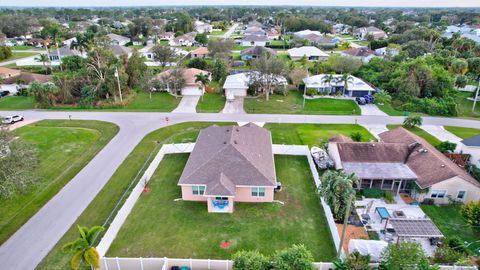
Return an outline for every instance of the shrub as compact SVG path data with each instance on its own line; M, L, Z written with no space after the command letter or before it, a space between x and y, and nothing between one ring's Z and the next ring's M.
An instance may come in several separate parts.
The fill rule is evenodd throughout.
M440 145L435 146L437 149L438 150L443 153L451 153L455 151L457 144L452 142L446 141L444 141L439 144Z
M467 260L468 262L468 257L466 254L456 250L447 245L442 245L441 247L437 248L434 256L433 261L434 263L443 264L458 264L456 265L463 264L463 266Z
M317 90L312 88L308 88L307 90L306 88L306 95L311 96L313 96L319 93L318 92Z
M313 257L310 251L303 245L293 245L293 246L280 251L275 254L274 262L273 262L275 270L295 270L299 269L306 270L314 270L313 263Z
M393 270L414 269L419 269L419 265L424 265L429 262L421 245L415 242L404 241L396 245L390 245L383 250L381 257L381 267L385 267L383 269Z
M203 70L207 69L207 65L208 65L206 61L202 58L192 58L187 65L190 68L195 68Z
M426 113L430 115L453 116L457 116L458 112L457 111L457 105L453 97L437 98L438 97L428 98L421 98L413 97L409 101L402 105L402 109L406 111L417 112L421 112Z
M358 142L362 141L362 134L359 132L352 132L350 135L350 137L353 141Z
M462 216L466 219L467 223L468 224L473 227L477 227L480 226L480 201L476 202L470 202L462 206L461 211Z
M468 77L464 76L458 76L456 79L455 85L460 88L462 88L466 86L468 82Z
M269 262L267 257L257 251L237 251L233 256L232 260L234 261L233 265L233 269L238 270L264 270L269 269Z
M367 188L362 190L363 196L365 196L367 198L380 198L384 197L385 193L385 191L378 188Z
M369 231L367 232L370 240L380 240L379 234L375 231Z
M395 203L395 200L392 192L385 192L384 197L385 200L389 203Z
M414 116L410 115L404 119L403 125L407 126L407 127L411 128L422 125L423 120L421 116Z

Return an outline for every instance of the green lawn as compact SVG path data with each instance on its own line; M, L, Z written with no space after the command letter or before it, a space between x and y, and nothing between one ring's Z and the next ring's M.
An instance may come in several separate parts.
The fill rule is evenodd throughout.
M179 97L177 98L165 92L153 92L151 99L149 93L141 91L137 93L132 102L125 106L114 106L106 105L102 107L87 108L83 108L71 106L57 106L49 109L56 110L83 110L94 111L98 110L111 111L128 111L165 112L169 112L176 108L180 102L181 98Z
M42 50L33 46L25 45L16 45L12 47L12 50Z
M196 110L197 112L206 113L217 113L221 111L225 105L226 98L220 93L206 93L200 99L198 104L197 105Z
M129 45L131 46L127 46L130 48L139 50L140 49L144 48L146 46L142 45Z
M480 134L480 129L470 128L459 127L451 126L444 126L445 130L446 130L463 139L464 139Z
M0 110L22 110L31 109L35 108L35 102L34 97L18 96L9 96L0 99Z
M30 52L13 52L11 57L8 58L1 61L0 62L0 63L3 62L15 60L32 56L39 54L40 53Z
M85 166L113 137L119 130L117 126L108 122L90 121L46 120L17 129L15 133L23 140L37 149L39 157L39 165L35 172L39 179L36 185L27 193L18 195L11 199L0 201L0 243L2 243L32 216Z
M403 127L406 129L410 131L418 136L423 138L424 139L429 143L434 146L436 146L441 143L441 141L429 133L422 129L418 127L411 128ZM390 124L392 125L387 125L387 128L390 129L390 130L398 127L402 125L396 125Z
M76 225L88 226L101 225L106 219L123 193L127 188L132 180L139 171L143 172L141 169L143 164L147 161L149 154L154 151L157 144L171 143L194 142L200 130L213 124L222 125L226 123L221 123L189 122L170 126L155 131L147 135L136 147L117 170L108 182L77 220L37 268L38 269L66 269L70 267L69 258L71 257L62 253L61 248L64 244L77 238L78 232Z
M461 92L457 94L456 102L457 104L458 116L461 117L467 117L476 118L480 117L480 102L477 102L477 104L474 113L472 110L473 105L473 101L468 100L467 98L472 96L472 93L465 92Z
M116 257L157 257L230 259L233 253L240 250L257 250L268 255L274 253L276 249L282 249L295 244L304 244L312 253L316 261L331 261L335 256L335 250L326 219L314 186L314 182L306 158L297 156L275 156L276 173L283 186L283 191L275 195L275 199L286 203L283 206L277 203L266 203L258 204L236 203L234 214L208 214L206 202L173 201L181 196L181 190L177 184L189 154L167 155L148 184L151 189L150 193L142 194L108 251L107 256ZM225 240L232 242L232 248L222 250L221 243Z
M336 135L341 134L348 136L353 132L361 132L364 141L376 140L370 132L360 125L350 124L283 124L269 123L264 126L272 132L272 139L274 144L286 144L307 145L312 146L316 145L318 146L323 142Z
M352 100L324 98L309 100L305 100L305 108L302 108L303 98L301 92L294 90L296 91L290 91L287 96L281 95L271 95L268 102L263 97L255 98L246 98L244 101L244 108L247 113L255 113L286 114L305 114L328 115L360 115L361 111L357 104Z
M474 230L469 227L460 213L460 206L454 206L446 205L442 206L430 205L421 205L422 210L428 215L444 235L448 238L453 237L457 237L464 241L469 243L477 241L477 242L468 246L468 250L472 252L472 254L480 255L480 229Z
M387 114L387 115L392 116L403 116L404 114L404 112L396 110L390 103L386 103L381 105L380 104L376 104L378 108Z

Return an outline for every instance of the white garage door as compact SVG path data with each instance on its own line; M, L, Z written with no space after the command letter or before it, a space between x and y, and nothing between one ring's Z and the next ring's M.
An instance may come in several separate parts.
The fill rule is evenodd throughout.
M192 87L185 87L182 91L182 95L186 96L189 95L202 95L202 90L195 86L190 86Z

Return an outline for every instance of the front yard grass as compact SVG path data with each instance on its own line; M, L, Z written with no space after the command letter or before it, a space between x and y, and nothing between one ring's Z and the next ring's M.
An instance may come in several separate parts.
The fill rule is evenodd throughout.
M460 117L465 117L476 118L480 117L480 102L477 102L477 107L476 105L475 111L472 111L473 103L473 101L467 99L473 95L474 94L467 92L461 92L457 94L456 100L458 115Z
M25 126L13 132L20 138L37 149L39 158L39 165L35 172L39 179L36 185L25 194L20 194L10 199L0 201L0 243L4 242L66 184L114 137L119 130L117 126L111 123L96 121L45 120Z
M403 126L403 127L411 132L424 139L430 144L433 146L436 146L440 144L441 142L442 141L438 139L429 133L422 129L418 127L410 128ZM390 130L401 126L403 125L399 125L389 124L391 125L387 125L387 128Z
M461 215L460 210L461 206L457 205L445 205L441 206L433 205L421 205L422 210L429 216L445 237L450 238L458 237L463 242L471 243L477 241L477 242L472 244L467 247L469 251L473 254L480 255L480 229L475 230L468 226L465 220Z
M357 104L352 100L328 98L313 99L311 100L307 99L305 102L305 108L302 108L303 96L299 91L293 90L287 96L281 95L271 95L268 102L263 97L255 98L245 98L244 103L244 108L247 113L256 113L260 114L264 113L273 114L301 114L324 115L360 115L361 111Z
M35 108L36 103L35 102L34 97L20 96L6 96L8 97L0 98L0 110L22 110L31 109Z
M107 256L117 257L155 257L230 259L233 253L240 250L257 250L266 254L272 254L276 250L285 248L295 244L304 244L312 253L316 261L331 261L335 256L335 250L326 219L318 197L306 158L297 156L275 156L276 174L283 187L283 191L275 195L275 199L286 203L283 206L277 203L266 203L258 204L236 203L234 214L216 214L207 212L206 202L173 201L181 196L181 190L177 184L189 154L166 155L148 184L151 192L142 194L107 253ZM227 239L233 245L228 249L221 249L221 243Z
M300 145L319 146L330 138L336 135L341 134L348 136L353 132L360 132L363 141L376 140L372 134L366 129L363 126L354 124L283 124L269 123L264 126L272 132L272 139L274 144L293 144Z
M3 62L15 60L29 57L34 56L39 54L40 53L30 52L13 52L11 56L1 61L0 62L0 63Z
M464 139L480 134L480 129L470 128L459 127L451 126L444 126L445 130L446 130L463 139Z
M386 104L376 104L378 108L388 115L391 116L404 116L405 113L401 111L397 110L389 103L384 103Z
M224 108L226 99L225 98L222 93L206 93L200 99L197 105L196 110L197 112L202 113L217 113L221 111Z
M151 159L147 161L150 153L154 150L157 144L194 142L196 139L200 130L214 124L221 125L236 125L233 123L190 122L169 126L155 131L145 136L142 140L129 155L100 192L56 245L43 260L37 269L43 269L48 270L55 269L70 269L70 257L61 251L61 247L67 243L76 239L78 234L77 224L89 227L103 224L119 199L137 173L143 174L142 166L145 162L150 163Z

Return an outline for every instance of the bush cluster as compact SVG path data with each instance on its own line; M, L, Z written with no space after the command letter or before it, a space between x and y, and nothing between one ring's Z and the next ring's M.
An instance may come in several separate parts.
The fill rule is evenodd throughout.
M405 111L416 112L420 112L425 113L430 115L451 116L457 116L458 112L457 111L457 105L453 97L437 98L438 97L428 98L418 98L414 97L409 101L402 105L402 109Z

